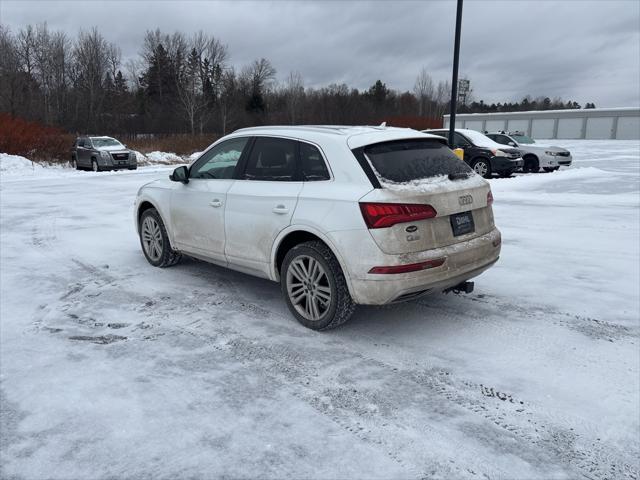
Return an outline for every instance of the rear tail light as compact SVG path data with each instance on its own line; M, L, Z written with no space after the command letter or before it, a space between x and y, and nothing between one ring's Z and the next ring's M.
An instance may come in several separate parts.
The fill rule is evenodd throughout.
M436 217L437 213L435 209L430 205L422 204L403 204L381 203L360 203L360 208L366 224L369 229L373 229L390 227L396 224L403 223L412 222Z
M374 274L397 274L413 272L434 268L438 267L444 264L446 258L440 258L438 259L430 260L422 262L410 264L390 266L384 266L374 267L367 273Z
M487 194L487 206L491 206L492 205L494 200L493 197L491 190L489 190L489 192Z

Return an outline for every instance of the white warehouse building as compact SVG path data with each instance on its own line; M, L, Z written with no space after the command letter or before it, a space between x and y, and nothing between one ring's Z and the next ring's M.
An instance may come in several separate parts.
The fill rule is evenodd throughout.
M521 131L535 139L623 139L627 140L640 139L640 108L631 107L629 108L605 108L513 112L462 114L456 114L456 128L463 128L481 131L495 132L500 130L511 131ZM448 128L449 124L449 115L444 115L444 126Z

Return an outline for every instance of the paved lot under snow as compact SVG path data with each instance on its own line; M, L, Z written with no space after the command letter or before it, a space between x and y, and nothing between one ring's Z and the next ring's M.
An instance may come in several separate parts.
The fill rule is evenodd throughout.
M139 185L169 172L165 167L110 174L41 169L25 175L18 167L4 172L1 183L0 439L2 478L183 478L187 477L342 478L638 478L639 438L639 334L640 144L620 141L563 141L574 153L575 167L565 171L492 180L496 220L503 233L503 252L499 264L476 280L476 292L468 296L438 295L390 308L361 308L350 323L329 333L315 333L295 323L280 297L279 285L192 260L166 270L153 269L143 258L132 223L132 201Z

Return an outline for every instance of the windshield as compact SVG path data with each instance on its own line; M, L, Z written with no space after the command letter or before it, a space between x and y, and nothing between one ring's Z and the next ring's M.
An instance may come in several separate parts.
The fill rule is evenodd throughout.
M121 143L116 140L112 138L94 138L96 137L90 139L92 143L95 148L106 147L116 146L117 147L124 147Z
M504 148L505 146L497 143L485 135L475 130L462 129L456 131L463 134L465 136L477 147L482 147L491 149L495 149Z
M408 182L414 180L442 176L468 176L472 174L470 167L456 156L446 145L439 141L419 139L413 140L399 140L376 144L365 147L364 153L378 175L384 180L400 183Z
M525 135L518 135L514 134L510 136L517 141L516 142L524 144L532 144L536 142L531 138Z

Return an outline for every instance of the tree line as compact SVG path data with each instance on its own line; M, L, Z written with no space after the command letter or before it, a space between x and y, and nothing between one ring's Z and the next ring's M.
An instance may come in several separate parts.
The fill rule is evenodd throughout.
M440 122L443 114L448 113L451 87L448 81L434 81L425 68L418 74L412 91L394 90L378 79L368 89L360 90L341 83L319 88L305 87L303 76L297 71L290 71L283 80L278 81L276 70L269 60L261 58L239 68L232 64L227 46L222 40L201 31L188 36L181 32L167 33L156 30L145 33L138 57L124 61L119 46L106 40L97 28L81 30L74 39L62 31L52 31L44 24L26 27L14 33L0 23L0 111L16 117L62 128L75 133L104 133L126 135L178 133L200 134L205 133L224 134L241 127L266 124L374 124L394 118L397 123L418 118ZM565 108L581 108L577 103L542 97L534 99L528 96L518 103L486 104L468 96L459 107L461 112L479 112Z

